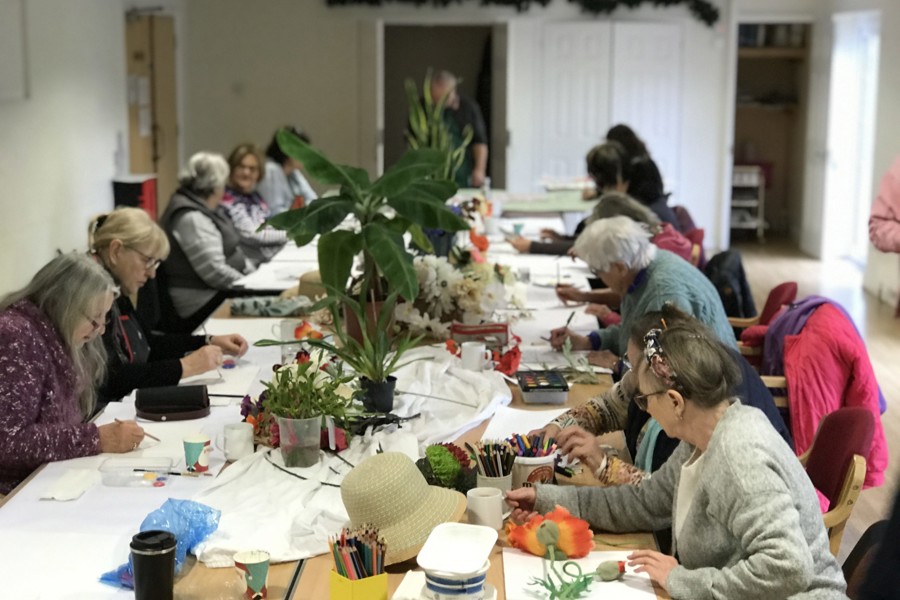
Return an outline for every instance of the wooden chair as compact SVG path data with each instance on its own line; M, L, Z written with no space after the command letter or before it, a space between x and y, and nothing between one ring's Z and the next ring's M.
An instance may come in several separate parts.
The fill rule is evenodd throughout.
M889 520L883 520L874 523L867 528L843 564L842 569L847 585L847 595L852 600L860 598L861 586L865 580L867 573L884 538L889 524Z
M830 502L829 510L822 516L828 532L831 552L837 557L844 528L861 491L866 473L866 459L871 449L874 427L874 417L869 410L861 407L845 407L825 416L820 424L812 445L799 459L804 466L813 484Z
M790 281L778 285L770 291L762 311L756 317L745 318L729 317L728 320L732 327L742 329L755 325L768 325L781 310L785 306L789 305L796 300L798 286L796 282Z

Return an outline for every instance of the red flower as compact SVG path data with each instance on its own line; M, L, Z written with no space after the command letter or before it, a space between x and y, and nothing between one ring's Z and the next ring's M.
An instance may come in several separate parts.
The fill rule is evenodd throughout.
M445 343L447 351L456 357L460 354L460 350L455 340L449 338Z

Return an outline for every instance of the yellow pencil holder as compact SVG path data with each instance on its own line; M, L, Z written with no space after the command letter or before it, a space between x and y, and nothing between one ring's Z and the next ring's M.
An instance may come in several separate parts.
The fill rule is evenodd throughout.
M388 576L386 572L382 574L357 580L350 580L331 570L330 575L330 600L388 600Z

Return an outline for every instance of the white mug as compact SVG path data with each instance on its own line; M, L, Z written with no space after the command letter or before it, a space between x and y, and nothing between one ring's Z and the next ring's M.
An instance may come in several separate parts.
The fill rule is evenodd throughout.
M283 319L272 325L272 335L277 336L278 341L286 341L295 340L295 330L301 323L301 321L297 319Z
M499 489L491 487L477 487L470 489L467 493L467 505L468 523L474 525L483 525L498 530L503 527L503 511L504 505L503 494Z
M217 448L224 453L226 460L231 461L236 461L253 453L253 424L245 422L225 424L223 433L218 436L216 442Z
M486 368L492 356L490 352L486 349L486 345L482 342L468 341L461 344L461 352L462 368L469 370L480 371Z

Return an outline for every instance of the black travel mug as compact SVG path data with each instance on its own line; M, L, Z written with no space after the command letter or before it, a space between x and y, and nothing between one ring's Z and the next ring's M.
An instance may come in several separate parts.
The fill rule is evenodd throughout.
M140 532L132 537L131 549L134 577L135 600L173 600L176 538L171 532L156 530Z

